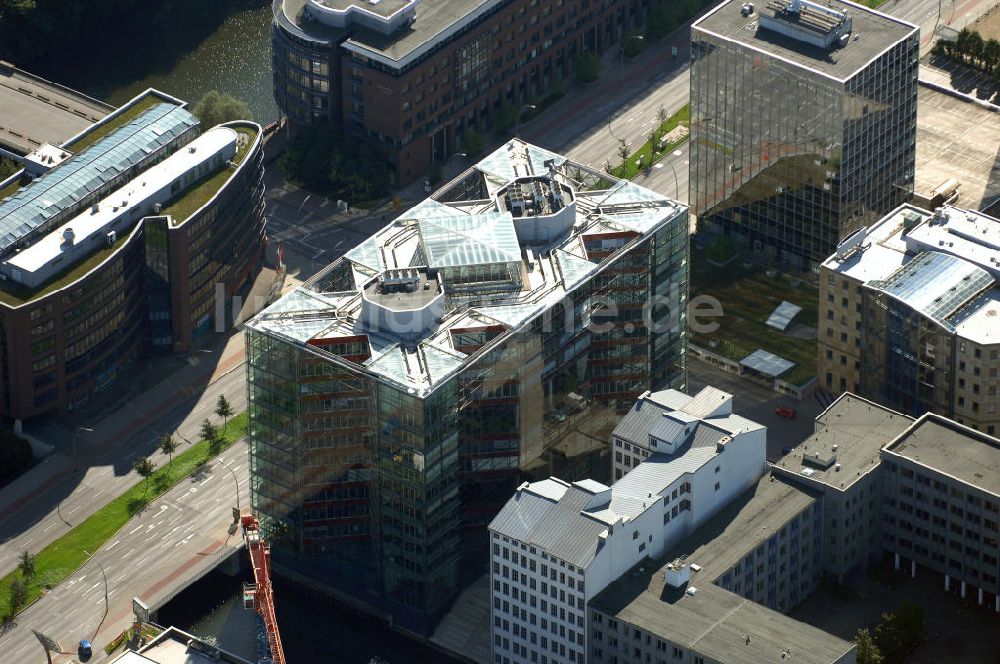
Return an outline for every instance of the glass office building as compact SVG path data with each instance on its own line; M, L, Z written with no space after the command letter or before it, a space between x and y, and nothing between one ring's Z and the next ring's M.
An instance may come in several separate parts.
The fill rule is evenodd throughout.
M814 269L834 251L838 241L864 225L870 225L911 196L914 176L919 35L917 27L877 12L836 0L821 5L806 1L773 0L755 10L728 0L694 24L692 31L690 202L700 230L728 235L742 247L796 267Z
M627 181L618 181L515 139L257 316L247 326L252 501L279 568L426 634L464 585L485 572L488 523L521 481L545 476L610 478L609 437L621 414L644 389L684 387L688 253L686 208Z

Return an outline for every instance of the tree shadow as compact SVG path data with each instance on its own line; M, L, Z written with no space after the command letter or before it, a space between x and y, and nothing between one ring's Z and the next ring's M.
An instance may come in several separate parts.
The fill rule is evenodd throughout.
M130 516L134 516L144 510L148 503L145 497L140 498L133 498L128 501L127 505L127 509Z
M168 475L164 474L165 475L158 475L153 479L153 483L154 489L158 492L162 492L168 488L170 479Z
M975 97L984 101L992 101L1000 91L1000 83L988 74L962 61L961 59L938 52L931 54L928 58L928 63L939 70L948 72L950 85L955 90Z
M211 464L206 460L196 467L189 476L188 478L191 483L197 483L204 479L211 474Z

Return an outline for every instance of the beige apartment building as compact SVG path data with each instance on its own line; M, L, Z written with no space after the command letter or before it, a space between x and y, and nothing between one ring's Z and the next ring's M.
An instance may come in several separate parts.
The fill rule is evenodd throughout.
M836 395L848 390L912 416L933 412L993 435L1000 429L998 398L1000 350L1000 221L980 213L947 206L932 212L904 204L875 224L846 239L821 267L817 366L820 387Z

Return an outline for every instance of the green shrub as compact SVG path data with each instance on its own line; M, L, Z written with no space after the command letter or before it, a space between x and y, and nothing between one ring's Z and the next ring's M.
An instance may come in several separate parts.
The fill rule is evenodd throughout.
M343 134L334 126L325 122L319 122L304 129L289 143L279 161L279 166L289 179L323 195L344 199L353 204L374 200L386 195L389 181L389 170L385 159L378 156L368 142Z
M578 82L583 83L590 83L596 80L600 76L601 64L600 59L594 53L586 52L581 52L576 57L574 63L574 71Z

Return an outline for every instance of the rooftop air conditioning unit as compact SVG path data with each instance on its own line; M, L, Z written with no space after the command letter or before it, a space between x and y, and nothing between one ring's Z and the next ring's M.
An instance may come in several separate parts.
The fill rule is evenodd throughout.
M117 240L117 234L115 230L111 230L106 235L106 242L109 247L114 245Z

